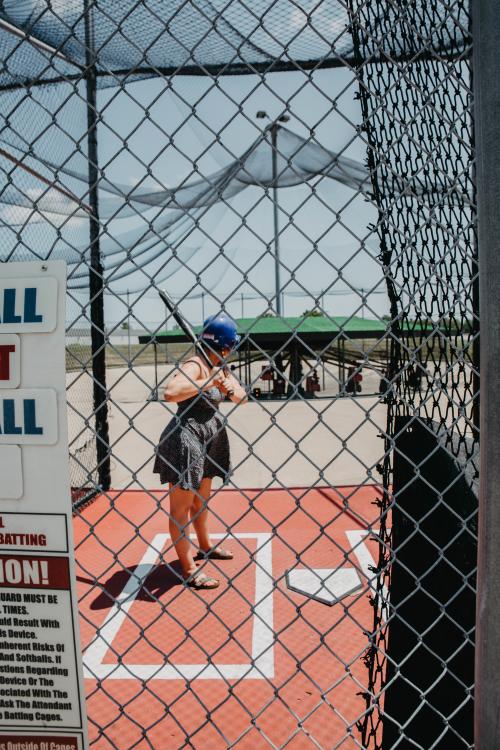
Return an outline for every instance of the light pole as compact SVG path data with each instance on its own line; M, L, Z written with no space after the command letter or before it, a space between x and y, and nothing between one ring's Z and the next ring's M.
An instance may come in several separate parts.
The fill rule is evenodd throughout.
M127 322L127 328L128 350L128 359L129 365L131 360L131 344L130 321L131 314L130 303L130 294L127 288L127 309L128 313Z
M277 139L280 123L289 122L290 116L283 114L270 123L267 127L271 135L272 157L272 175L273 197L274 232L275 276L276 311L278 316L282 315L280 272L279 226L278 206L277 165L277 158L278 154L277 145ZM270 118L266 111L260 110L255 114L258 119Z

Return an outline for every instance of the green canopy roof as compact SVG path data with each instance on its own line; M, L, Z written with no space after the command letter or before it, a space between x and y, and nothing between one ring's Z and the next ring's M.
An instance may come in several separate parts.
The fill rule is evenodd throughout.
M247 343L255 342L260 347L271 347L278 344L285 345L289 342L302 343L323 348L330 345L337 338L378 339L385 335L390 325L389 321L342 316L323 316L287 317L268 316L257 318L241 318L236 320L238 332L243 336L248 334ZM153 339L158 343L180 343L189 340L180 328L152 334L139 336L139 341L144 344ZM418 322L405 322L404 329L409 332L414 331L431 330L435 327L430 323L426 326ZM203 329L201 325L193 327L196 333L200 333Z
M332 317L320 316L294 317L283 317L269 316L257 318L242 318L236 319L239 334L289 334L295 331L302 333L338 334L342 329L347 334L365 332L378 332L383 333L388 326L384 321L350 317L336 316ZM184 336L183 332L178 328L167 332L169 336L175 335ZM202 325L193 327L197 333L201 332Z

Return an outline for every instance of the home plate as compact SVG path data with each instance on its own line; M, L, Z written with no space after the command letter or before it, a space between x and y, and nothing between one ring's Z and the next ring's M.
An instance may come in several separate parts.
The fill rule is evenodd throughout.
M354 568L326 569L296 568L286 571L286 579L288 588L296 592L326 604L332 605L362 588L362 584L358 574Z

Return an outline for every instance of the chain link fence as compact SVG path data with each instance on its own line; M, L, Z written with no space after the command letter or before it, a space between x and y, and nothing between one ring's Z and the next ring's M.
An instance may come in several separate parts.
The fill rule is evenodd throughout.
M67 345L68 422L82 633L92 747L100 748L472 748L474 632L479 424L479 314L472 109L471 25L468 2L290 2L178 2L174 0L4 0L0 4L1 96L0 160L4 177L0 198L0 249L2 262L63 258L68 264ZM204 318L225 309L237 321L241 342L226 364L247 390L248 404L222 401L216 436L229 433L233 465L227 477L221 457L212 472L226 479L195 491L190 515L180 531L199 554L201 568L221 580L214 592L187 588L173 542L171 502L176 486L161 485L152 468L161 432L176 411L162 393L194 349L156 293L166 287L179 309L201 332ZM207 559L198 531L207 513L214 543L232 547L232 560ZM193 416L209 396L200 390L193 402Z

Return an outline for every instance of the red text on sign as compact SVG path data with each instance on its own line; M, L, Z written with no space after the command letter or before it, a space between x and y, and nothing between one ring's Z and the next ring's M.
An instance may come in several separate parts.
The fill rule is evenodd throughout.
M14 344L5 344L0 346L0 381L3 380L7 381L10 380L10 358L11 354L15 352L16 348Z

